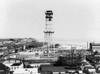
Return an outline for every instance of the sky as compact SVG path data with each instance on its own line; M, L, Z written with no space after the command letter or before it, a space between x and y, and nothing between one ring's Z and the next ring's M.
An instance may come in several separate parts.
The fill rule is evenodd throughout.
M100 42L100 0L0 0L0 38L30 38L42 39L44 38L44 34L43 32L45 29L45 11L48 10L52 10L54 14L53 17L53 27L55 31L54 35L53 33L53 38L55 39L64 40L81 41L96 41Z

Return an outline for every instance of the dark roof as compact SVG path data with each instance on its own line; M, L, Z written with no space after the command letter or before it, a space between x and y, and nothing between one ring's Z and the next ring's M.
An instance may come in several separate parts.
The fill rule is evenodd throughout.
M46 67L41 67L41 72L47 71L52 72L64 72L70 70L74 70L75 71L77 69L69 69L62 66L58 67L59 66L50 66L52 67L48 66L44 66Z
M33 66L28 65L23 68L33 68Z
M42 71L46 71L59 72L65 71L67 70L62 67L44 67L43 66Z
M0 63L0 70L6 70L10 67L5 66L3 63Z
M49 60L24 60L24 62L35 63L47 63L54 62L52 60L48 61Z
M23 63L15 63L10 66L18 66L22 64Z

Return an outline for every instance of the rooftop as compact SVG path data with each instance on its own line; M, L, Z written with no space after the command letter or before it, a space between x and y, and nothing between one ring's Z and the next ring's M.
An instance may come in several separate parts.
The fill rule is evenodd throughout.
M19 66L23 63L15 63L10 66Z
M66 67L60 66L42 66L44 67L40 67L40 71L45 72L43 71L55 72L64 72L70 70L74 70L72 71L78 70L80 69L74 69L70 68L70 69Z
M5 70L9 67L6 66L2 63L0 63L0 70Z

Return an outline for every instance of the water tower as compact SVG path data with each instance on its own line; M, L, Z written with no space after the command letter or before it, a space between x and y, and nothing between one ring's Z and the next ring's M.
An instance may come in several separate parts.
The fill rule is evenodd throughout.
M45 21L46 25L45 23L46 28L45 26L44 36L45 42L49 44L47 45L51 45L52 43L52 35L54 32L52 25L53 25L52 18L53 20L53 12L51 10L47 10L45 13Z

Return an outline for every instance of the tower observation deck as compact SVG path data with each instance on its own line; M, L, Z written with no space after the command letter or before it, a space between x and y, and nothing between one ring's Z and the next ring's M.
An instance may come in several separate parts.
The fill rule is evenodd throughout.
M53 16L53 12L51 10L47 10L45 13L46 17L45 15L45 24L46 22L45 26L46 25L44 33L44 36L45 42L49 44L49 45L52 44L52 35L54 32L52 25L53 25L52 20Z

